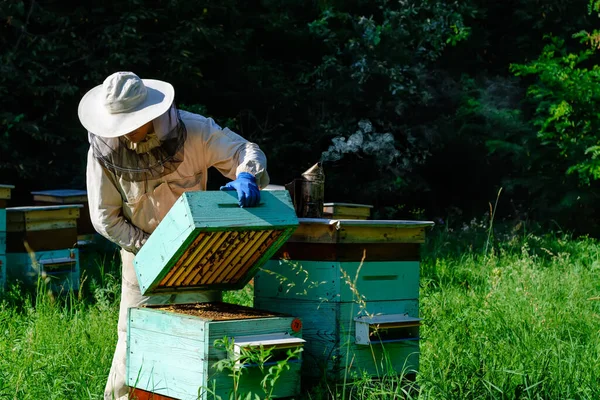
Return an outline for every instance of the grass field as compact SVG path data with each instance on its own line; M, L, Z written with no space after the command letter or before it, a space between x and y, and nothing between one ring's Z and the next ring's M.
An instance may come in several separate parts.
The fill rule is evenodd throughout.
M424 248L421 281L421 315L424 320L421 335L421 362L414 390L403 396L422 399L600 399L600 242L587 238L573 239L563 235L536 236L516 230L489 239L486 229L465 225L464 229L432 232ZM104 261L88 273L84 292L61 301L41 294L34 300L14 286L8 287L0 302L0 398L26 400L51 399L100 399L115 345L119 287L114 261ZM342 390L325 383L302 396L306 399L341 398L342 393L361 399L385 399L402 398L402 391L393 380L374 381L361 379ZM248 289L226 294L226 301L249 304L252 290Z

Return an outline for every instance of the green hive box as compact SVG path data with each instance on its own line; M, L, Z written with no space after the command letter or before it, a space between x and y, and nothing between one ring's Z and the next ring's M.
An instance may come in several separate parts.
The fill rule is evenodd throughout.
M287 358L287 349L301 347L304 342L298 320L292 317L224 303L203 303L198 304L137 308L129 308L127 384L138 389L183 400L206 400L219 398L228 399L234 385L231 375L234 370L242 374L238 384L238 395L252 393L266 399L261 383L267 370L279 361ZM273 388L272 398L288 397L300 394L300 371L302 358L300 353L287 361L290 368L284 371ZM251 350L260 346L272 349L272 356L264 366L264 372L255 364L237 362L236 352L242 347ZM232 339L234 344L231 353L214 345L215 341L225 337ZM230 369L219 372L214 364L227 358L233 361Z
M266 398L261 383L272 365L287 358L287 350L304 347L301 321L292 316L224 303L179 304L130 308L128 322L127 383L134 388L179 399L199 399L228 398L234 386L231 376L232 370L220 372L214 366L220 362L232 362L233 370L241 374L237 395L251 393ZM255 272L281 247L297 227L298 222L288 191L262 191L259 207L239 208L236 192L187 192L180 197L135 257L134 264L142 294L149 295L219 289L224 290L241 289L253 277ZM283 371L271 394L272 398L287 397L299 394L302 357L300 352L288 361L290 368ZM270 349L273 355L262 371L257 365L238 362L241 348L252 352L261 347ZM234 342L229 352L214 345L215 341L226 337Z
M6 275L8 281L17 279L32 287L37 286L39 277L46 282L49 288L58 293L64 293L79 290L80 277L79 262L79 252L77 248L77 221L80 215L81 205L55 205L51 206L39 206L11 207L6 209Z
M42 279L53 292L65 294L71 291L78 291L80 282L79 261L79 254L78 249L66 249L45 251L41 251L33 253L8 253L6 257L7 271L7 279L10 281L19 280L31 287L35 287L38 283L38 279Z
M381 377L392 374L414 375L419 363L419 249L425 238L425 228L434 224L427 221L403 221L300 219L300 225L288 241L258 273L254 281L254 307L270 311L291 313L303 321L303 336L306 341L302 375L319 378L324 376L337 381L365 374Z
M255 273L291 235L299 224L288 192L284 191L262 191L259 207L239 208L236 192L207 191L187 192L180 197L158 226L135 258L134 264L142 295L211 289L230 290L240 289L245 286Z

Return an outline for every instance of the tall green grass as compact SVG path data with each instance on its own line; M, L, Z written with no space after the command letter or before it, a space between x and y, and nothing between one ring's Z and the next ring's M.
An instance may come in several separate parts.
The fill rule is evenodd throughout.
M412 391L404 391L395 379L372 380L367 377L357 379L342 390L337 385L325 383L302 395L306 399L341 398L342 391L355 399L600 399L600 242L589 238L574 239L564 235L538 236L524 233L522 229L493 235L481 224L472 224L453 231L441 229L431 232L424 248L421 278L420 308L423 319L420 368ZM25 295L15 287L9 288L0 301L0 399L101 399L115 344L119 286L114 268L101 273L101 279L88 286L81 298L54 299L43 294L36 297ZM251 287L241 291L226 293L226 301L248 305L251 301Z
M418 378L422 398L461 399L600 399L600 301L600 247L598 241L587 238L572 239L567 236L547 235L543 237L515 232L497 237L490 255L479 252L480 246L469 250L468 243L475 243L482 236L465 233L445 232L433 237L428 247L431 252L425 255L422 272L421 307L424 323L421 346L421 366ZM456 251L458 242L465 251Z

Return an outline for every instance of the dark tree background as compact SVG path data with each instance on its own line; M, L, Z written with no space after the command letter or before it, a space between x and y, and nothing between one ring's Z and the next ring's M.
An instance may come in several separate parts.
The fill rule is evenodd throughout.
M28 203L31 190L85 187L86 132L77 120L77 105L82 95L116 70L130 70L142 77L166 80L174 84L178 106L207 115L259 144L267 153L272 183L284 185L317 161L323 160L326 174L326 200L374 204L377 218L468 218L483 216L501 188L498 216L554 223L584 233L596 233L599 161L596 105L597 88L595 31L588 33L598 21L596 3L581 0L441 1L284 0L240 1L232 0L108 1L79 5L60 0L10 1L0 1L0 183L16 185L14 205Z

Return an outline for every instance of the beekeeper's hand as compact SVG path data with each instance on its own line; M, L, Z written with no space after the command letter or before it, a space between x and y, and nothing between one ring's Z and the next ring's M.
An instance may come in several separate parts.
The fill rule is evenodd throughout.
M225 191L236 190L238 195L238 204L242 207L253 207L258 205L260 201L260 191L255 178L251 173L243 172L237 176L237 179L221 187L220 190Z

